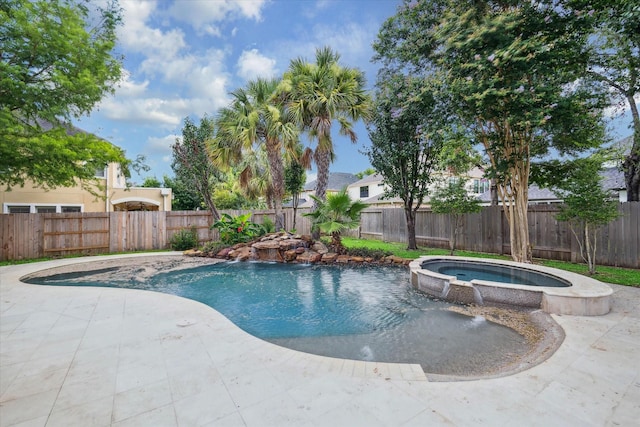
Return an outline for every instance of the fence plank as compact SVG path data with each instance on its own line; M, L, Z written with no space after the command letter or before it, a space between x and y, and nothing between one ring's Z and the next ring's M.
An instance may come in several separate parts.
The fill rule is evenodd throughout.
M48 255L56 256L74 252L93 253L167 248L171 237L180 229L196 228L200 243L218 239L217 230L209 230L213 219L209 211L72 213L64 214L0 214L0 260L32 259ZM640 201L620 204L620 217L603 228L598 243L597 264L640 268ZM529 208L530 234L534 257L582 262L577 243L567 223L558 221L555 216L559 207L551 205L536 205ZM493 253L509 253L508 224L500 206L483 207L482 212L463 216L464 226L458 239L457 249ZM362 214L360 228L349 235L406 243L406 222L402 208L367 208ZM434 213L427 209L420 209L416 215L416 233L418 244L424 246L448 248L450 227L448 215ZM312 221L304 215L309 209L299 209L296 214L296 227L299 234L310 234ZM275 221L273 210L252 210L252 221L261 222L268 217ZM293 208L283 209L286 229L293 224ZM230 210L225 212L233 216L251 211Z

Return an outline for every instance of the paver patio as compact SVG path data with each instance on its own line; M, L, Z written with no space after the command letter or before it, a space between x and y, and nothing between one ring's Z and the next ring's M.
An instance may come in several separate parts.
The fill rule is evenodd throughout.
M191 300L153 292L107 288L53 287L22 284L18 278L43 268L115 258L111 256L60 260L0 268L0 426L326 426L413 426L436 425L463 426L640 426L640 289L612 285L614 292L611 314L595 317L553 316L566 332L566 339L555 354L535 367L510 376L473 381L429 382L417 365L390 364L333 359L302 353L272 345L245 333L212 308ZM164 256L157 253L134 256Z

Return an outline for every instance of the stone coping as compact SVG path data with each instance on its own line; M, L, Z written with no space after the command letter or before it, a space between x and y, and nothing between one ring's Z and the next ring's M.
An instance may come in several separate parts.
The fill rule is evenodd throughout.
M609 286L595 279L575 273L544 266L504 260L450 256L423 256L409 263L411 279L413 286L433 296L465 303L510 305L539 308L551 314L590 316L607 314L610 310L610 298L613 292ZM422 268L422 263L431 260L453 260L514 267L543 273L557 277L571 283L570 287L542 287L503 283L480 280L462 281L453 276L444 275Z

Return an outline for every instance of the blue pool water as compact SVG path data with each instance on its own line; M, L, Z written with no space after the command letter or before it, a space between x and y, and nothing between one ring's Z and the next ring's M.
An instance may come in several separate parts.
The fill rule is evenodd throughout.
M68 273L26 280L36 284L125 287L164 292L195 300L213 307L250 334L286 347L326 356L387 362L420 363L427 372L448 374L486 371L487 367L512 356L526 353L528 346L524 338L511 329L486 321L480 317L470 317L448 310L452 304L432 299L410 287L408 270L395 267L343 267L237 262L215 264L175 271L160 272L143 280L135 275L117 274L105 275L118 269L105 269L80 273ZM106 281L96 277L109 277Z
M456 276L458 280L469 281L474 279L504 283L520 284L530 286L561 287L567 287L571 286L569 282L553 276L531 270L503 265L499 265L469 261L441 260L430 260L422 263L422 268L438 273L452 276Z

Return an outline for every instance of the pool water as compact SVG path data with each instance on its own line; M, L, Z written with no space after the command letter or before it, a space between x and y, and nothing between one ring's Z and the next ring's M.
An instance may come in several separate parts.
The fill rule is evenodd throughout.
M210 264L184 270L162 272L143 280L116 274L106 282L92 280L93 272L54 275L28 281L36 284L125 287L163 292L199 301L216 309L245 331L255 336L286 347L321 355L359 360L421 364L426 372L446 374L481 373L529 350L526 340L512 329L486 321L481 317L470 317L448 310L452 304L432 299L410 286L408 270L396 267L345 267L243 262Z
M567 287L572 286L568 282L559 278L539 272L515 267L468 261L442 260L430 260L422 263L422 268L438 273L456 277L458 280L469 281L473 279L503 283L508 283L532 286L559 287Z

